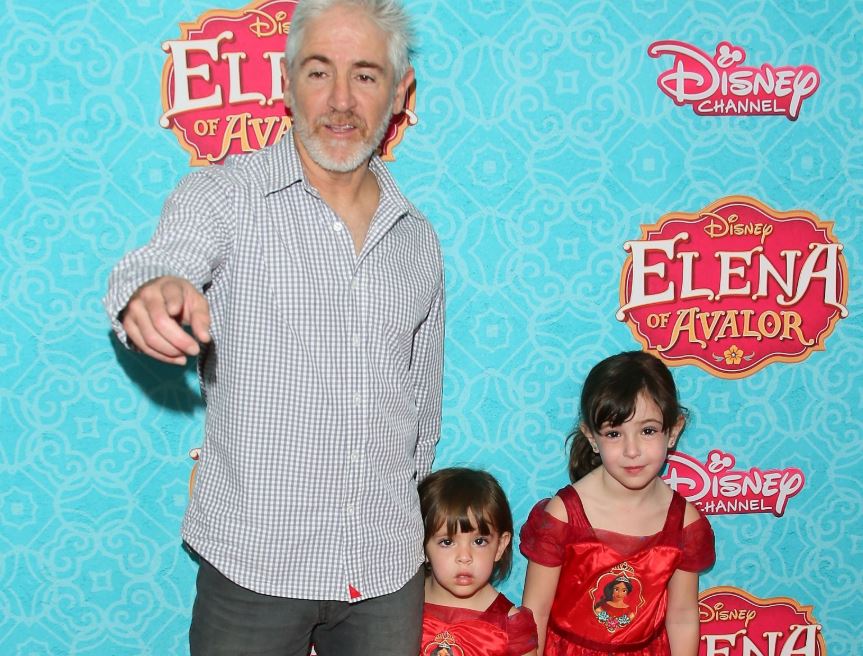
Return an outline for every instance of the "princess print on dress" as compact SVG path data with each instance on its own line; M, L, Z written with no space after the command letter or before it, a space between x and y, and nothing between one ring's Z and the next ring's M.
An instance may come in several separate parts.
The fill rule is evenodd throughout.
M422 652L422 656L464 656L464 652L456 643L456 638L448 631L444 631L446 632L435 635L434 640L425 646Z
M645 604L642 594L642 586L633 569L627 562L623 562L598 578L596 586L590 590L589 594L593 605L593 611L598 621L606 628L609 633L614 633L629 626L636 614L638 608Z

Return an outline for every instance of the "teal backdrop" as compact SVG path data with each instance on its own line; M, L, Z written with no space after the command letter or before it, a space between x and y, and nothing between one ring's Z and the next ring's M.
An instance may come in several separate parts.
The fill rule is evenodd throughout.
M831 655L861 655L859 627L863 564L860 476L863 465L863 325L860 315L863 190L863 3L858 0L719 1L407 0L419 28L417 123L397 148L391 168L406 194L426 213L440 235L446 263L447 329L443 432L436 467L459 464L488 468L502 481L520 525L533 503L566 483L564 438L574 422L580 383L590 366L607 354L639 347L626 325L615 320L625 241L669 211L696 211L721 196L746 193L780 210L803 208L834 222L850 274L849 317L838 323L825 348L798 364L773 364L746 379L725 380L688 365L673 370L692 416L680 448L703 460L713 447L735 454L740 469L800 467L807 481L781 518L766 514L713 517L719 556L701 586L736 585L761 598L786 596L813 606ZM122 351L112 337L100 303L110 268L126 251L145 242L155 226L163 198L190 167L172 132L159 128L163 41L179 37L179 25L214 7L239 8L245 3L220 0L4 1L0 34L0 377L0 655L186 654L195 565L180 547L179 527L188 492L189 451L202 440L202 408L193 369L174 369ZM671 62L647 57L647 46L656 39L681 39L710 52L724 39L745 47L750 64L812 64L821 74L821 86L793 123L782 117L707 118L675 105L657 89L656 78ZM525 563L521 556L503 590L520 597Z

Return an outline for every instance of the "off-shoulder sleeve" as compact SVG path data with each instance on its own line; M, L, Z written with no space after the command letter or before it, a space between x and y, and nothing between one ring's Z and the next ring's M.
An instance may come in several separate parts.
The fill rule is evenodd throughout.
M677 568L691 572L699 572L711 566L715 560L715 540L712 528L708 520L702 515L699 519L684 527L682 537L682 556Z
M559 520L545 511L546 506L549 500L545 499L535 505L520 532L520 552L530 560L544 566L555 567L562 565L564 558L564 550L570 531L568 524Z
M536 649L538 644L537 635L537 627L531 610L525 607L519 607L517 611L513 614L508 616L507 621L508 649L507 656L521 656Z

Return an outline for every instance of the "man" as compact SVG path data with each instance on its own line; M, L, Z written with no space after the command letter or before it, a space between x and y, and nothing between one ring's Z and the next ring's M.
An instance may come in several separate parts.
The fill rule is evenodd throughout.
M409 66L410 32L408 17L394 0L302 0L294 13L283 72L294 128L278 145L188 175L166 202L158 229L148 245L126 256L113 271L105 304L119 337L158 360L179 364L200 352L199 372L207 409L205 437L195 486L183 524L183 538L201 557L190 637L192 654L277 654L305 656L312 642L321 656L347 656L370 653L403 656L418 654L423 584L422 529L415 484L429 471L440 426L443 314L442 262L437 238L427 221L400 193L375 152L392 116L400 112L414 72Z

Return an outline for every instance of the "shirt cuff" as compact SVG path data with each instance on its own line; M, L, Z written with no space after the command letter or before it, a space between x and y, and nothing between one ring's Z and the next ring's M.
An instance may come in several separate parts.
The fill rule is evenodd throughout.
M111 322L112 328L121 343L127 348L135 348L129 341L128 336L120 320L120 315L136 291L145 283L159 277L166 276L178 276L176 272L168 270L163 266L157 265L146 265L136 269L134 273L128 271L120 280L115 280L113 275L109 285L108 291L102 301Z

